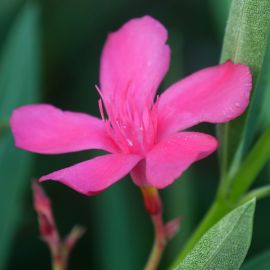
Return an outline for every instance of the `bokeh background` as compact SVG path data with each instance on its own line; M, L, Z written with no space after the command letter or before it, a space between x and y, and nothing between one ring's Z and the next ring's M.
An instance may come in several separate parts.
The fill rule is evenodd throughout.
M172 51L171 67L161 87L161 91L175 81L203 67L218 64L230 0L110 0L42 0L38 1L0 0L0 269L50 269L50 257L46 245L39 239L37 219L32 207L31 180L54 170L62 168L87 159L99 154L96 150L63 155L47 156L26 153L15 148L7 124L11 112L15 107L25 104L40 102L48 102L63 109L86 112L99 116L97 101L99 96L94 87L98 82L99 60L102 47L108 33L114 31L129 19L149 14L158 19L166 26L169 32L169 41ZM74 224L80 224L87 227L87 232L75 248L70 259L69 269L132 270L142 269L152 245L153 235L151 223L144 209L140 192L127 177L98 196L85 197L60 184L47 182L43 185L52 200L54 212L61 235L66 235ZM191 167L178 182L161 192L164 203L164 214L167 220L180 215L182 222L180 232L174 240L169 244L159 269L166 269L183 245L206 211L215 195L218 178L217 153ZM259 202L256 210L254 235L249 257L269 247L270 239L269 198ZM214 134L215 126L203 124L195 128ZM266 168L257 183L267 182L268 168Z

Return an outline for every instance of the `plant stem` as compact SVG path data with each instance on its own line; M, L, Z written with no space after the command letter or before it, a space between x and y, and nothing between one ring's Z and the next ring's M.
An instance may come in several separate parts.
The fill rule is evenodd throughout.
M243 197L242 198L240 202L240 204L241 204L245 203L253 198L256 198L256 200L262 199L266 197L270 196L270 185L266 185L268 186L265 186L252 190Z
M57 263L53 262L52 269L53 270L65 270L62 266Z
M65 270L66 269L65 266L57 261L53 261L52 268L52 270Z
M153 246L148 260L144 269L145 270L155 270L158 266L164 250L169 239L174 236L176 232L179 225L179 221L173 219L170 223L164 224L162 213L162 203L157 189L153 187L147 187L142 187L141 190L143 195L144 203L146 209L151 218L154 228L155 238ZM175 225L173 230L168 229L167 225L171 223L171 222Z
M52 266L52 270L66 270L68 265L69 254L71 249L67 246L66 241L62 242L60 242L56 249L51 249Z
M65 253L63 251L62 254L57 255L53 256L52 257L52 270L66 270L67 264L67 257Z
M154 242L149 258L145 267L144 270L153 270L157 269L158 266L162 255L164 250L167 243L167 239L163 221L161 213L155 215L151 215L151 218L154 226L155 232L155 238Z
M250 187L252 185L258 174L269 159L270 151L270 127L268 127L262 134L253 147L247 155L245 159L235 175L231 181L231 190L229 198L231 201L235 200L235 201L245 194Z

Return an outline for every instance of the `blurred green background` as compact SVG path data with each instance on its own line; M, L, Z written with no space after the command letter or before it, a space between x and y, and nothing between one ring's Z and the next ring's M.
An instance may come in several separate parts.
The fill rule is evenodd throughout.
M114 31L130 18L142 16L148 14L160 20L169 31L169 41L172 51L171 67L161 87L162 91L173 82L190 73L206 66L218 64L226 20L229 8L230 0L217 1L213 0L110 0L42 0L38 1L0 0L0 269L50 269L50 257L46 245L39 240L37 219L32 207L30 183L33 179L54 170L68 166L96 155L97 151L51 156L31 154L15 149L7 124L11 112L15 107L25 104L40 102L47 102L64 109L86 112L98 116L97 94L94 85L98 83L99 61L101 50L108 33ZM56 220L62 235L66 235L74 224L80 224L87 227L87 233L79 242L71 256L69 269L120 269L138 270L142 269L152 245L153 235L151 223L144 209L140 192L127 177L99 195L92 197L85 197L59 184L46 182L43 186L52 200ZM183 175L182 179L161 192L164 202L165 218L169 219L178 216L182 219L181 229L178 235L168 246L159 269L165 269L176 255L204 214L214 197L218 182L217 154L195 165ZM248 256L252 256L256 253L269 247L270 239L269 198L259 202L256 211L253 243ZM201 125L195 129L214 134L216 128L212 125ZM269 180L265 175L269 175L267 167L257 183Z

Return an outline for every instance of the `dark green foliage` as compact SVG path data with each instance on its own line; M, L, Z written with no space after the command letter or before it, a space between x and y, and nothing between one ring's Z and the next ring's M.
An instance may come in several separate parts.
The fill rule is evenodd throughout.
M39 13L36 7L31 5L25 5L17 17L9 32L1 52L0 65L0 122L2 121L4 130L0 135L0 190L1 194L0 199L0 269L4 269L5 264L10 251L11 245L22 215L24 192L28 189L30 181L30 167L32 159L32 155L15 148L11 134L7 129L8 117L13 109L26 103L37 102L37 97L39 89L40 52L39 27Z

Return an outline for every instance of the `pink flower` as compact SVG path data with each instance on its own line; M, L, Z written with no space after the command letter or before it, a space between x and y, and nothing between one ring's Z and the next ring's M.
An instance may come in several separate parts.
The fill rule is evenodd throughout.
M229 61L221 65L203 69L172 85L158 98L154 99L157 89L168 69L170 58L170 49L166 43L167 37L167 32L163 25L149 16L140 18L131 20L124 25L116 32L109 35L102 52L100 74L100 94L102 99L99 103L102 120L85 114L60 110L50 105L44 104L24 106L15 110L11 118L11 126L17 147L30 151L45 154L56 154L91 149L102 149L109 153L41 177L41 181L52 179L68 186L79 192L89 195L102 191L129 173L136 184L142 187L149 186L157 188L163 188L171 184L194 162L206 157L215 151L217 147L217 140L213 137L204 133L183 131L185 129L202 122L223 123L233 119L240 115L247 108L252 84L250 71L247 66Z

